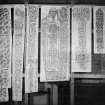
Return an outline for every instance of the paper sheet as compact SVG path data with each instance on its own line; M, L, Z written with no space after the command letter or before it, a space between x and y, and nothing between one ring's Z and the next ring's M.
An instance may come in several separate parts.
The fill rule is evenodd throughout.
M2 87L8 88L6 87L11 88L11 48L12 44L11 46L12 41L11 26L11 7L6 5L1 5L0 8L0 70L1 74L0 72L0 76L2 75L1 73L5 73L3 75L5 75L5 80L7 77L7 83L3 84L6 85ZM6 72L1 72L3 71L4 71Z
M24 44L25 28L25 9L24 5L16 5L14 8L14 28L13 43L13 53L12 64L13 66L12 71L13 69L12 73L13 71L12 82L12 88L13 92L12 90L13 96L13 101L22 101L22 85L23 69L23 58L24 48Z
M69 63L70 47L70 13L70 7L64 6L42 6L41 9L41 74L40 81L64 81L69 80L69 67L70 61Z
M25 93L38 92L38 22L39 10L38 6L34 5L30 5L30 3L27 8L27 33L26 48L26 62L25 77Z
M72 61L72 66L71 71L74 72L91 72L91 7L89 6L74 6L72 9L72 55L71 53Z
M93 10L94 8L94 53L101 54L105 54L105 17L104 19L105 15L105 6L94 6Z

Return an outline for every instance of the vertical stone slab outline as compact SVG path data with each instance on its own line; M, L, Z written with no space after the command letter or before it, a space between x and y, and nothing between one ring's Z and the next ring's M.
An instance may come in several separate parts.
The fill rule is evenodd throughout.
M14 8L14 27L13 42L13 51L12 66L12 71L13 69L12 73L13 77L12 75L12 87L13 101L22 101L22 88L23 72L23 58L24 48L24 44L25 28L25 6L23 5L15 5Z
M72 55L71 53L72 62L71 71L74 72L91 72L91 6L88 6L81 5L77 6L73 6L72 9L72 48L71 46L72 50Z
M70 7L68 6L42 6L41 9L41 68L40 81L44 82L47 81L65 81L69 80L69 73L70 67L69 69L70 63L70 29Z
M26 35L27 33L26 40L26 63L25 78L25 93L39 92L38 91L38 27L39 9L38 5L34 5L30 4L27 7L27 31Z

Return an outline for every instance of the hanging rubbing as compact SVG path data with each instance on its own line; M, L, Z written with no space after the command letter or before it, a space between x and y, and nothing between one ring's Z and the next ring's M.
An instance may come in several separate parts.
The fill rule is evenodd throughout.
M94 9L94 53L101 54L105 54L105 28L104 30L105 26L105 17L104 19L105 15L105 6L96 6L92 9Z
M6 5L1 5L0 8L0 83L2 83L2 87L5 88L11 88L11 45L12 41L11 26L11 7Z
M34 5L30 5L30 3L27 7L27 31L26 35L27 33L26 48L26 63L25 78L25 93L38 92L38 22L39 10L38 6Z
M43 81L64 81L69 80L69 63L70 56L69 58L70 52L70 7L64 6L42 6L41 9L41 61L41 75L40 80Z
M13 59L12 64L13 66L12 71L13 69L12 73L13 71L12 84L12 88L13 92L12 90L13 96L13 101L22 101L22 85L23 69L23 58L24 48L24 44L25 28L25 9L24 5L15 5L14 8L14 28L13 43L13 56L12 61Z
M71 53L72 57L71 55L72 59L72 72L91 72L91 7L89 6L74 6L72 9L72 55Z

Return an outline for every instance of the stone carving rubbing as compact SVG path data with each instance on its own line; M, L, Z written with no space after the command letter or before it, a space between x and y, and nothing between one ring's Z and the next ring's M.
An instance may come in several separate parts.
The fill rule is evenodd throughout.
M28 5L27 10L27 35L26 39L27 37L26 44L26 62L25 77L25 93L39 92L38 91L38 23L39 9L37 5Z
M1 5L0 8L0 102L3 102L8 101L8 88L11 88L11 44L12 40L11 29L11 7L6 5Z
M72 59L72 67L71 71L74 72L91 72L91 7L87 6L74 6L72 9L72 55L71 53L72 57L71 55Z
M13 66L12 71L13 69L12 74L13 72L12 83L12 89L13 97L13 101L22 101L22 82L23 78L22 80L23 76L23 58L24 48L24 44L25 28L25 9L24 5L15 5L14 8L14 28L13 43L13 59L12 57L13 61L12 64Z
M94 53L100 54L104 54L105 52L105 37L104 32L105 24L104 26L105 21L104 16L105 18L104 14L105 16L105 7L103 6L99 7L101 6L95 6L94 9Z
M41 75L40 80L43 81L65 81L69 80L69 67L70 61L69 63L70 56L69 58L70 52L70 7L64 6L43 6L41 9Z

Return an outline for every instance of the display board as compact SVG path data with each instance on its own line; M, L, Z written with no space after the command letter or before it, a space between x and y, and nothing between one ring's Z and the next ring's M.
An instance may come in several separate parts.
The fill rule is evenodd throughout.
M104 30L105 26L105 17L104 19L105 15L105 6L96 6L92 9L94 9L94 53L97 54L105 54L105 34L104 36L105 32L105 28Z
M41 66L40 81L64 81L69 80L69 73L70 67L69 69L70 63L70 29L70 7L68 6L42 6L41 9L41 47L40 45L41 49Z
M72 60L72 64L71 71L74 72L91 72L91 34L92 36L91 31L91 7L89 6L84 6L80 5L78 6L73 6L72 9L72 45L71 49L72 47L72 52L71 56Z
M12 81L12 89L13 97L13 101L22 101L22 86L23 70L23 58L24 48L24 44L25 28L25 9L24 5L15 5L14 8L14 27L13 42L13 51L12 66L13 64L12 71L13 69L12 74L13 72Z
M39 9L37 5L33 5L29 4L27 7L27 29L26 36L27 34L26 39L27 39L26 42L26 62L25 77L25 93L39 92L38 91L38 25L39 13Z

